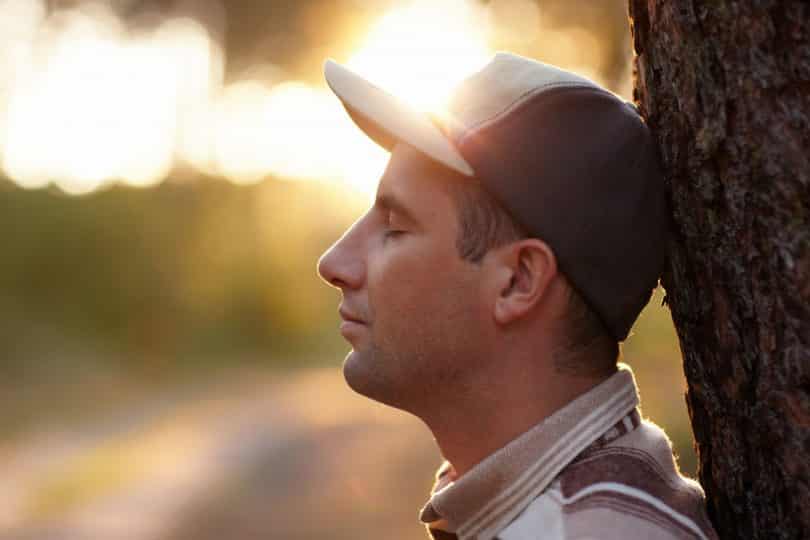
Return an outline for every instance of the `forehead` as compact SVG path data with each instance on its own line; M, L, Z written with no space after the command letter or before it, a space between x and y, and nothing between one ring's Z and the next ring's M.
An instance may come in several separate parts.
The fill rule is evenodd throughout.
M462 182L466 179L458 173L434 161L408 145L400 143L393 148L387 167L380 180L377 193L378 198L393 198L402 203L408 205L416 214L422 209L450 203L450 185L455 182Z

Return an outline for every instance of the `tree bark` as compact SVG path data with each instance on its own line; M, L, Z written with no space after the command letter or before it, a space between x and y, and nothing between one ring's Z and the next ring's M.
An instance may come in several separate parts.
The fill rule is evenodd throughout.
M662 281L679 338L688 386L686 398L699 456L698 477L706 492L708 511L721 538L810 539L810 7L802 1L664 0L630 0L631 27L635 52L635 99L657 140L670 190L674 234L670 243L670 258Z

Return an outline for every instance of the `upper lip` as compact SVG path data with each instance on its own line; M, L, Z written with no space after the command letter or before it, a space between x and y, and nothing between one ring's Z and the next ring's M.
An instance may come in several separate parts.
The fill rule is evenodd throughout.
M340 306L339 311L340 316L345 320L361 323L365 323L366 322L349 311Z

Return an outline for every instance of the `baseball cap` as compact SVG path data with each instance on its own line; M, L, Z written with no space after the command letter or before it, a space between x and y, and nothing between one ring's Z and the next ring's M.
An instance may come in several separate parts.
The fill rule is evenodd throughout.
M666 259L669 217L663 176L649 129L633 105L588 79L555 66L507 52L498 52L482 69L458 83L442 111L420 112L331 59L324 66L325 79L356 124L375 142L390 151L397 142L406 143L432 159L468 177L475 177L529 234L546 242L556 255L558 266L617 341L623 341L656 287Z

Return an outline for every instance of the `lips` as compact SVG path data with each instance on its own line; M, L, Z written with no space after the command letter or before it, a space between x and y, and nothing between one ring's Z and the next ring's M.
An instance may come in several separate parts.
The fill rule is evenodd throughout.
M365 321L356 315L355 315L350 311L340 306L339 313L343 320L360 324L365 324Z

